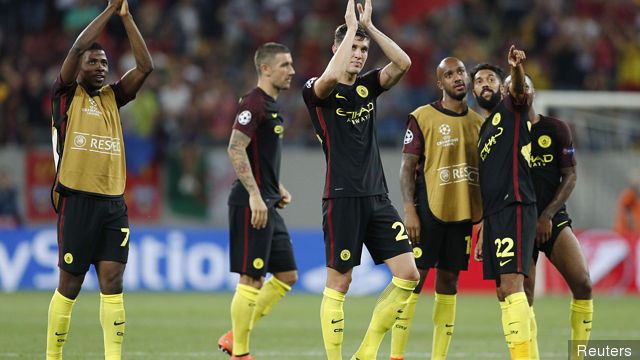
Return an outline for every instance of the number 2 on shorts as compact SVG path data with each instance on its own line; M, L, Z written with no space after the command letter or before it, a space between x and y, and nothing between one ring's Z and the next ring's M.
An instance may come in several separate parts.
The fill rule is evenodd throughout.
M125 247L129 239L130 233L130 229L128 228L120 228L121 232L125 233L125 236L123 241L120 246L123 247Z
M503 257L509 257L514 256L514 252L511 251L512 247L513 247L514 243L512 239L507 237L507 238L502 239L502 240L498 238L493 242L497 245L496 256L498 258ZM504 248L501 252L501 246L504 246Z
M405 231L405 227L403 223L399 221L395 221L397 222L393 223L392 228L395 229L399 228L398 234L396 235L395 240L398 241L404 240L408 239L408 236Z

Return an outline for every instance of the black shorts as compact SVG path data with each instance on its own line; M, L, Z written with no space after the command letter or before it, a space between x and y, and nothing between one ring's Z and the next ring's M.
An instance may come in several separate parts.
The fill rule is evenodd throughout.
M537 242L534 246L533 259L537 264L538 256L540 251L544 252L547 258L550 259L554 245L558 237L562 230L566 227L571 227L572 221L568 214L565 210L561 210L556 213L552 219L552 230L550 238L544 243L539 246L538 247Z
M408 252L412 252L412 248L403 222L386 194L363 197L351 197L328 199L323 199L323 225L326 260L326 266L341 271L346 271L360 264L363 243L366 245L375 263L379 264L390 258Z
M297 270L290 237L283 219L274 207L269 207L266 227L262 229L255 229L251 224L251 209L247 206L229 205L230 243L230 268L232 272L248 275L255 278L263 277L268 272L274 273Z
M524 205L516 203L484 218L483 231L483 267L484 279L492 279L499 280L501 274L516 273L521 273L528 277L534 247L537 218L537 213L535 204Z
M442 269L453 271L467 270L471 247L471 243L472 225L471 221L455 223L444 223L435 218L430 209L426 206L417 206L417 210L420 220L420 244L414 244L413 250L417 267L421 269L426 269L436 267Z
M85 273L91 265L101 261L113 261L127 263L129 248L129 227L127 207L123 198L105 198L80 194L72 194L59 197L57 229L58 233L59 257L58 265L61 269L73 273Z

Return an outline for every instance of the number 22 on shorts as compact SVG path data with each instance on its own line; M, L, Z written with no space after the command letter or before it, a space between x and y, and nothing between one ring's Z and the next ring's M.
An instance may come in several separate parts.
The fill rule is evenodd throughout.
M129 240L130 233L130 229L128 228L120 228L121 232L125 233L125 237L120 246L123 247L125 247L127 244Z
M514 244L513 239L506 237L508 238L500 239L499 238L494 241L497 247L496 253L496 257L499 258L513 257L515 255L512 249ZM499 262L501 267L513 259L508 260Z

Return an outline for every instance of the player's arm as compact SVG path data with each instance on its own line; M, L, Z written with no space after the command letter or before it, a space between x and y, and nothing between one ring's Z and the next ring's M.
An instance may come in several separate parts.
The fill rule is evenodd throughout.
M389 89L395 85L409 69L411 65L411 61L409 56L391 39L374 26L371 19L372 7L371 0L366 0L364 8L359 2L358 9L360 16L359 22L365 29L371 38L378 44L385 55L391 62L384 67L380 73L380 84L384 89Z
M320 99L325 99L331 94L337 85L341 75L347 71L351 55L353 43L358 26L358 22L355 15L354 0L349 0L347 6L345 17L345 22L347 26L347 31L343 40L337 49L322 75L315 81L314 88L315 95Z
M419 244L420 240L420 222L414 204L416 166L419 160L419 156L408 153L403 153L400 172L400 187L402 193L405 217L405 225L410 238L413 243Z
M552 220L554 216L567 201L576 184L577 178L576 166L561 168L560 170L562 178L557 190L552 200L542 212L538 220L536 232L536 240L538 244L546 242L551 237L552 224Z
M252 214L251 223L254 228L259 229L266 227L267 219L267 208L262 198L251 168L246 149L252 138L233 128L228 147L228 153L238 178L249 194L250 207Z
M75 41L65 59L60 72L60 76L63 83L67 84L75 80L78 72L82 54L95 42L112 15L118 11L122 3L122 0L109 0L107 8L101 13L83 30Z
M508 58L508 62L510 66L510 72L512 81L509 90L511 94L516 100L518 103L522 103L525 99L525 74L523 64L526 59L524 51L516 49L514 45L512 45L509 50Z
M127 96L134 97L142 85L146 78L153 70L153 61L142 36L137 27L129 10L127 0L124 0L120 9L119 13L124 25L136 63L136 67L128 71L121 79L121 85Z
M288 190L280 183L279 186L279 191L282 198L281 199L276 205L278 208L282 209L286 207L291 201L292 197Z

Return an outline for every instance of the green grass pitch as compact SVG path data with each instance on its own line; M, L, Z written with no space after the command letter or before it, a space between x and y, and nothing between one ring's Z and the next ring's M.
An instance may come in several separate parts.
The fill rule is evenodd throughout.
M232 294L180 293L125 293L127 320L123 359L229 359L227 355L217 350L217 338L230 328L229 307ZM292 294L284 298L271 313L256 325L251 337L251 351L256 359L325 359L319 323L320 296ZM9 294L0 293L0 359L44 359L47 311L51 293L39 292L21 292ZM493 295L458 295L456 326L449 352L450 359L509 359L501 327L499 304ZM93 292L80 293L73 311L69 335L64 350L64 360L103 359L102 333L98 318L99 296ZM613 297L597 296L595 302L595 313L591 338L601 340L640 340L640 297ZM569 323L569 296L556 297L542 297L535 302L541 358L546 359L566 359L567 340L570 336ZM359 345L368 324L376 297L348 297L345 306L345 326L343 358L348 360ZM405 356L407 360L429 358L432 333L431 311L434 297L426 294L419 299ZM381 344L378 359L389 359L389 333Z

